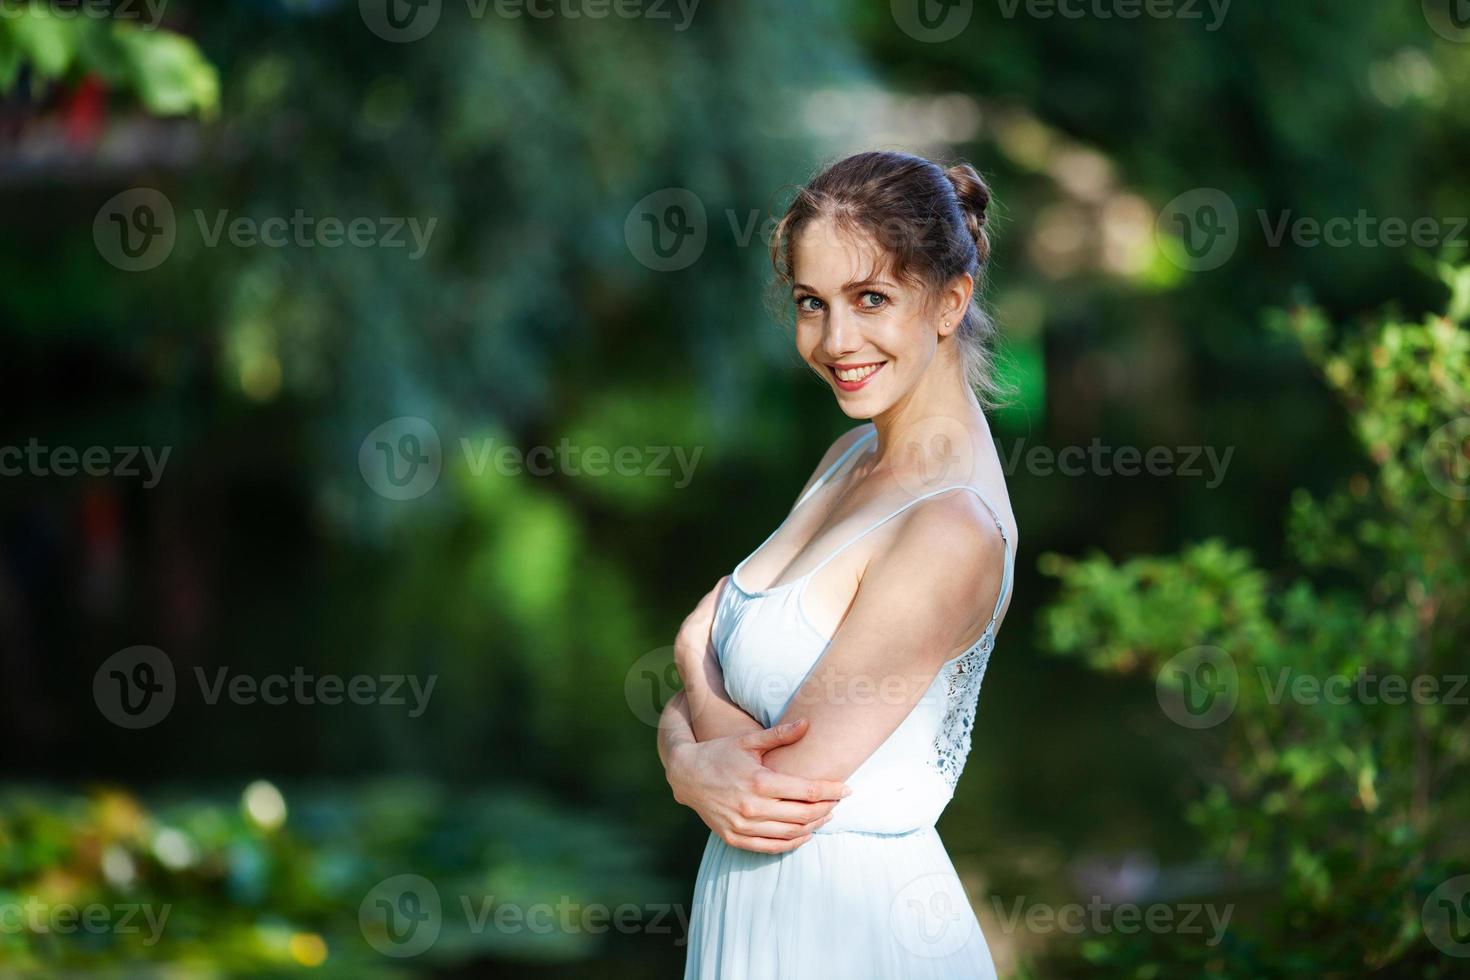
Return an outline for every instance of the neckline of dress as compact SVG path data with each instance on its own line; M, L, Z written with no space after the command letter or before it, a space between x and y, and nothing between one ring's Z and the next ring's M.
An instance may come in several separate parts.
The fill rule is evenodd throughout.
M987 638L993 647L998 632L996 620L992 619L973 644L961 653L943 662L940 666L939 675L942 676L944 670L956 664L985 645ZM729 577L729 582L743 598L749 600L763 598L792 586L804 583L817 569L813 569L796 580L763 590L751 591L740 585L733 571ZM799 594L796 601L797 614L802 623L824 644L824 649L834 641L835 633L831 635L825 633L814 624L806 613ZM740 568L737 564L735 572ZM715 613L718 618L719 609Z
M792 509L764 541L742 559L731 572L729 578L737 590L748 597L756 598L774 594L802 584L825 565L826 559L804 574L784 583L774 584L759 590L750 590L738 582L739 573L751 559L768 545L790 521L806 502L819 490L828 485L833 477L851 461L858 459L864 454L857 451L878 433L875 427L854 442L842 455L797 502ZM810 546L812 542L808 541L802 550Z

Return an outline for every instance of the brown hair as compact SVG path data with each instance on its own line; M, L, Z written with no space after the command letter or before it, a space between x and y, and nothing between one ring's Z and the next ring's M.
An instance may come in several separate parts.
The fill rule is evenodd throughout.
M794 281L791 247L805 226L818 218L829 218L842 229L866 233L887 253L894 276L938 289L966 272L975 279L973 298L955 333L968 382L984 405L993 406L1001 393L993 378L992 343L996 327L979 301L983 270L991 254L986 225L990 191L979 173L966 162L943 168L929 160L903 153L874 151L852 155L826 168L800 190L777 225L771 240L771 258L777 274L788 286Z

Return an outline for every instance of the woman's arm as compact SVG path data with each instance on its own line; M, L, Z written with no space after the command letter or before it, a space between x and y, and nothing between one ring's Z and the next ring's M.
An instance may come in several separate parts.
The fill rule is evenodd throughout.
M1004 544L985 506L969 494L957 492L920 503L903 516L891 543L875 555L865 571L853 603L827 649L783 712L780 722L802 716L810 722L810 733L802 741L768 752L764 763L777 771L845 781L905 719L933 681L944 662L964 652L987 623L1003 578Z
M777 773L762 765L761 757L772 749L799 740L807 731L804 723L791 723L775 728L701 742L696 741L689 722L687 701L682 691L668 702L660 719L658 749L675 801L692 808L717 836L731 846L763 853L782 853L797 848L810 839L811 833L829 819L830 811L849 790L839 782L813 780Z
M721 578L685 621L676 640L676 663L688 696L691 725L699 741L760 730L760 723L731 700L724 685L722 669L709 638L715 607L719 596L729 579L728 575ZM833 442L797 496L793 509L836 460L873 427L869 422L849 430Z
M676 666L684 683L683 693L687 701L687 714L696 738L700 741L763 730L763 726L728 697L723 681L723 674L711 641L711 632L715 608L729 577L724 575L700 601L681 626L675 641Z

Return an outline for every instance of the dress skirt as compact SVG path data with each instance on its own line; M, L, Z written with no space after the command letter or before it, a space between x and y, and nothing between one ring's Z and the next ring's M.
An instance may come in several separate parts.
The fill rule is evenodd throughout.
M852 980L993 980L996 975L986 941L937 831L931 826L898 835L854 831L816 834L797 850L775 856L733 848L711 833L696 879L689 931L685 980L813 980L829 976Z

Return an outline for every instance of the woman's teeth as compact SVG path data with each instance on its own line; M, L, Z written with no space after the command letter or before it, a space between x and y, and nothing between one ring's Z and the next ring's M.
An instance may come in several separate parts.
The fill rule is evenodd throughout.
M844 382L855 382L866 378L883 365L874 364L855 368L848 369L834 368L837 377Z

